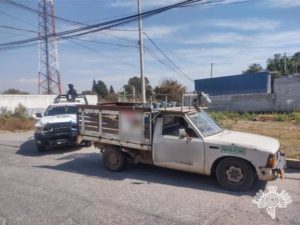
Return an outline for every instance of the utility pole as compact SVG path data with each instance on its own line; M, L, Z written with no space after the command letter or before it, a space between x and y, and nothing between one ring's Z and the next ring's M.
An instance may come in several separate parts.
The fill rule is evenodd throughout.
M60 76L58 55L56 34L55 27L54 13L53 0L39 0L38 5L39 12L38 17L38 26L39 48L39 61L38 84L38 88L39 94L61 94L61 85Z
M126 95L125 88L123 88L123 102L125 102Z
M132 96L134 104L135 102L135 97L136 95L135 93L136 89L135 91L135 87L136 86L132 85Z
M146 103L145 85L144 72L144 55L143 42L142 29L142 25L141 8L141 0L137 0L138 6L138 10L139 18L138 22L139 28L139 38L140 56L140 69L141 77L140 75L141 81L141 91L142 103Z
M213 63L211 63L211 73L210 74L212 79L213 77Z
M287 75L287 68L286 57L286 53L284 53L284 75Z

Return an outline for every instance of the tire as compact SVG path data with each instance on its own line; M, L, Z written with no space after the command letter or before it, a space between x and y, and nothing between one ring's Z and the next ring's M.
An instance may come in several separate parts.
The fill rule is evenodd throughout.
M84 144L85 147L91 147L93 143L91 142L93 141L85 141Z
M119 147L113 146L109 146L107 147L106 147L104 152L103 155L103 163L106 168L111 171L122 171L125 167L127 163L127 159L125 154L121 151Z
M36 144L37 151L40 153L41 153L46 151L46 146L44 145Z
M249 189L253 184L255 180L256 174L253 168L250 163L243 159L235 157L229 157L224 159L217 165L216 172L216 176L219 183L223 188L233 191L244 191Z

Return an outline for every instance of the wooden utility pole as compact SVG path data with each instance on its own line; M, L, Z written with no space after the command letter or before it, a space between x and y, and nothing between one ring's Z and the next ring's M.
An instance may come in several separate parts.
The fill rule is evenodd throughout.
M138 10L139 18L138 22L139 28L139 38L140 56L140 67L141 89L141 98L142 103L146 103L145 85L144 72L144 55L143 42L142 29L142 25L141 8L141 0L137 0L138 4Z

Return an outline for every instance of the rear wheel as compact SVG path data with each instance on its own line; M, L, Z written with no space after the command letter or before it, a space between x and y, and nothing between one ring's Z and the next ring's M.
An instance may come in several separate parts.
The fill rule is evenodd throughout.
M230 157L224 159L217 165L216 172L216 176L218 181L221 186L229 190L236 191L244 191L248 189L253 185L255 178L255 172L250 163L245 160L244 160L240 158Z
M120 149L119 147L111 146L107 146L103 154L103 161L104 165L108 170L115 171L120 171L124 169L126 165L126 160L127 162L126 156Z
M85 141L84 144L85 147L91 147L93 143L91 142L93 141Z

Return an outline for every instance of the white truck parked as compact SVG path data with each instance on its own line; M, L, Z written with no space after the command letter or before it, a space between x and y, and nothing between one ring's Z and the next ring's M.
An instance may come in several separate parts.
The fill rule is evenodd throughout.
M55 99L53 104L49 105L43 114L37 112L36 117L37 121L35 125L35 131L34 135L36 147L38 152L43 152L49 147L54 147L64 145L76 145L77 143L78 128L77 121L77 105L87 104L86 96L82 95L76 95L76 97L70 97L67 95L58 95ZM87 141L82 142L87 145L91 145L91 142Z
M112 171L121 171L129 160L135 163L140 162L173 169L208 175L215 175L221 186L234 191L241 191L249 189L256 179L270 181L283 176L285 165L285 156L280 150L279 141L270 137L227 130L220 127L201 107L178 107L158 109L154 110L144 105L131 103L108 103L96 105L78 105L78 117L79 132L78 141L86 140L93 141L95 146L99 148L103 154L103 163L106 168Z

